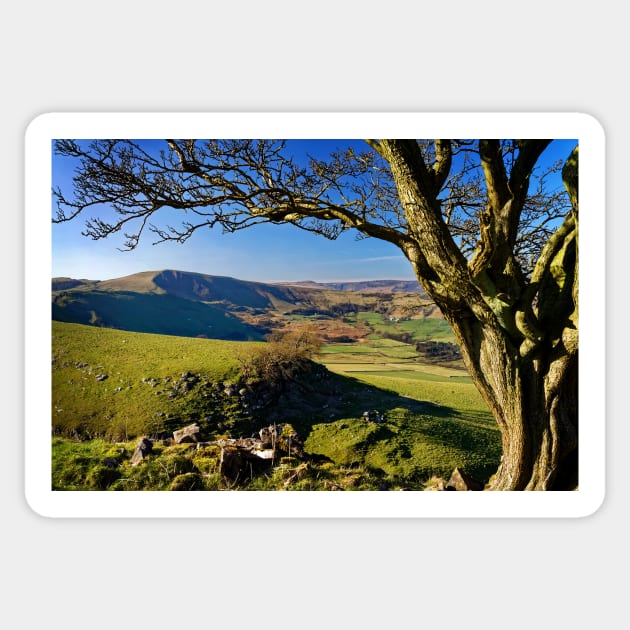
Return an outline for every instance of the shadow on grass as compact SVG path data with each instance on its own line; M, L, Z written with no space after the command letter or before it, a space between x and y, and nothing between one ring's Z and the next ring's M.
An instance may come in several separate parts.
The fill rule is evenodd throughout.
M289 384L271 409L266 410L261 416L276 422L283 421L289 422L306 437L310 428L315 424L330 423L342 419L354 418L363 419L365 413L376 412L387 417L397 409L438 418L446 418L456 416L459 412L453 408L401 395L396 392L367 384L353 377L336 374L317 366L314 371L321 376L313 379L305 378L296 379Z
M433 475L449 475L455 467L460 467L484 482L497 468L501 454L500 434L492 418L477 412L466 413L451 407L418 400L362 382L352 377L329 373L325 382L316 387L309 383L295 383L276 407L277 421L290 422L304 438L309 453L326 457L339 464L348 465L356 464L364 465L387 474L404 478L426 479Z
M52 304L52 318L57 321L112 328L128 331L176 336L195 337L202 335L209 338L232 340L262 340L262 334L259 330L242 322L238 318L222 309L205 303L182 298L167 294L149 294L126 291L74 291L54 296Z

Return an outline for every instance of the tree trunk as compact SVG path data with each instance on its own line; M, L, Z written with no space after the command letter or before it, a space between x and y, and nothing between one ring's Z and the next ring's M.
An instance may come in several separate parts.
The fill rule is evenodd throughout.
M527 141L519 146L519 155L508 177L497 141L479 141L488 195L486 210L480 214L480 239L473 258L465 260L443 220L439 192L444 180L438 162L429 170L415 140L384 140L378 146L389 162L409 229L401 247L413 266L416 276L453 328L469 373L496 420L502 437L502 458L498 469L487 485L488 490L572 490L578 487L578 375L577 148L567 162L562 175L574 208L543 249L530 278L526 278L514 254L519 219L526 196L531 170L546 141Z
M468 317L448 318L458 340L468 371L494 416L501 432L503 453L498 470L487 485L487 490L574 490L578 483L578 353L562 346L547 354L541 353L535 358L523 358L499 325L481 324Z

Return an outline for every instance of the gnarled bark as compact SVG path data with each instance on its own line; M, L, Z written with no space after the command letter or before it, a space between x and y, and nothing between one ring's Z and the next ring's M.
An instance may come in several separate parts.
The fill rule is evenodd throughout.
M382 141L380 146L391 167L414 243L406 251L419 280L438 305L453 329L469 372L495 418L502 435L503 454L500 466L488 485L489 490L564 490L578 486L578 458L577 229L577 174L572 171L567 185L575 208L543 251L531 278L527 280L517 266L513 253L515 228L529 170L511 175L509 183L495 143L481 143L489 191L486 221L481 222L480 247L470 262L465 261L451 239L446 236L437 200L430 197L430 177L425 170L412 168L418 159L411 141ZM523 159L529 164L543 144L529 147Z

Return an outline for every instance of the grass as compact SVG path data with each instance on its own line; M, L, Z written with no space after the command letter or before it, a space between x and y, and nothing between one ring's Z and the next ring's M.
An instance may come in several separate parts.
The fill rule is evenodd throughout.
M61 434L79 433L116 439L156 432L176 423L183 425L213 411L211 387L215 384L234 381L239 375L239 353L252 348L256 344L134 333L59 322L52 322L52 430ZM223 413L226 400L220 397L222 408L215 411ZM185 389L189 395L181 395ZM203 406L204 396L208 404Z
M401 336L407 334L413 342L428 339L439 341L454 342L454 336L449 325L444 319L432 317L426 317L414 319L404 319L390 318L379 313L362 312L357 314L357 321L366 323L374 331L373 339L377 339L385 335L394 335Z
M119 478L120 474L116 469L122 460L130 458L133 451L133 446L129 444L113 444L102 439L96 439L81 443L61 438L52 438L52 490L103 490L109 487Z
M456 466L485 482L496 469L500 458L500 436L490 413L460 364L437 365L424 362L411 345L390 339L377 339L361 343L325 345L319 360L329 371L321 367L283 390L276 401L259 416L260 427L273 422L289 421L305 439L305 460L278 463L262 474L241 480L236 488L218 475L216 453L195 453L188 447L169 447L157 442L153 453L136 468L129 463L137 436L180 428L193 421L209 417L216 433L227 428L234 435L250 435L252 418L222 389L224 382L239 383L240 357L259 344L133 333L53 321L53 427L58 437L53 438L53 488L60 490L224 490L328 490L421 489L433 476L448 476ZM379 422L363 418L363 412L374 409L382 414ZM92 440L67 439L74 432Z
M196 450L192 444L170 447L156 446L140 465L132 466L130 460L134 445L130 442L111 444L102 440L78 442L63 438L53 438L52 489L56 491L126 491L207 491L238 490L287 491L372 490L379 489L400 490L418 489L400 478L379 472L366 466L349 466L328 461L304 460L287 457L261 474L245 478L236 484L221 477L217 471L218 463L216 456L203 456L203 449Z
M306 448L311 452L326 456L338 463L349 465L357 464L381 471L390 477L415 481L419 484L433 475L448 477L456 465L463 468L479 479L487 479L496 468L496 458L500 456L496 430L491 420L471 421L462 416L426 407L427 414L403 408L392 409L385 413L383 422L374 423L360 419L349 419L315 427L306 443Z
M348 343L346 344L333 344L327 345L322 348L322 354L374 354L374 346L370 344L362 344Z
M320 359L331 371L353 377L362 383L407 399L405 406L385 409L383 424L367 425L358 419L343 419L336 423L315 426L306 444L311 450L348 464L356 462L404 479L426 479L431 475L448 476L456 465L484 481L496 470L501 452L499 434L496 425L483 400L460 363L456 362L452 366L436 365L423 362L416 353L414 361L397 362L396 356L407 356L413 347L393 340L368 341L357 348L340 344L325 346Z

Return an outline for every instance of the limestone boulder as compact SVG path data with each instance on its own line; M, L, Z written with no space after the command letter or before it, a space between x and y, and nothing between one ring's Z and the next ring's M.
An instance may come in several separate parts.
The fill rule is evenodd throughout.
M153 443L149 438L143 437L137 442L136 447L131 459L131 465L135 466L142 462L145 457L152 452L153 448Z
M198 424L195 423L183 428L173 432L173 438L175 444L186 443L196 443L201 441L200 436L200 428Z

